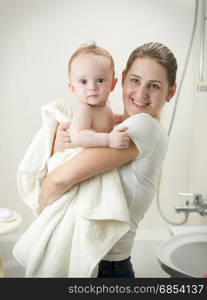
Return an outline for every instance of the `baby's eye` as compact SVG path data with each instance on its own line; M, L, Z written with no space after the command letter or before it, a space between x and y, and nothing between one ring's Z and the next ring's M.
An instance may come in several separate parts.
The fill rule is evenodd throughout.
M106 80L103 78L98 78L97 81L98 83L102 83Z
M84 83L85 85L87 81L85 79L81 79L80 82L80 83L84 85Z

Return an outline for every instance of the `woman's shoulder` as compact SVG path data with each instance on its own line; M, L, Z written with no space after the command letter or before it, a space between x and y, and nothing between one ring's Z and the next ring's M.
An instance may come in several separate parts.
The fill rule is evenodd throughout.
M152 151L153 150L155 146L160 148L165 147L168 142L167 133L158 120L154 118L150 115L146 113L140 113L127 118L122 124L122 126L126 126L128 128L127 131L128 134L135 144L139 150L143 155L148 153Z
M145 122L155 124L158 122L160 122L155 118L150 115L151 114L146 113L142 112L144 113L139 113L129 117L124 121L127 121L127 119L130 123L130 121L134 121Z
M146 133L144 134L151 134L155 133L155 132L159 126L159 121L154 118L150 115L146 113L140 113L129 117L126 119L120 124L119 123L119 127L126 126L130 132L131 131L135 133L144 132Z

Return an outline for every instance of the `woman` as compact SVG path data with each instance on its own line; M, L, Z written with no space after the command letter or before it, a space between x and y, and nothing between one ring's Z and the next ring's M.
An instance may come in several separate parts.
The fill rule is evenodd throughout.
M161 111L166 101L169 101L175 93L176 89L176 80L177 62L172 52L165 46L159 43L148 43L139 47L133 51L129 58L125 69L122 74L123 98L124 108L123 121L123 125L128 127L128 132L131 139L129 148L124 150L107 148L91 148L85 149L67 163L59 167L47 176L42 185L42 190L40 198L40 205L45 206L51 203L59 198L75 184L94 176L116 168L118 169L124 192L125 192L131 220L130 229L126 235L120 239L100 263L98 277L134 277L134 272L130 260L130 256L138 224L143 217L149 206L155 194L157 179L166 153L168 140L166 132L159 122ZM59 126L54 144L54 152L63 150L72 146L69 141L69 137L67 131L69 124L64 123ZM132 127L130 121L133 117L137 119L136 128Z

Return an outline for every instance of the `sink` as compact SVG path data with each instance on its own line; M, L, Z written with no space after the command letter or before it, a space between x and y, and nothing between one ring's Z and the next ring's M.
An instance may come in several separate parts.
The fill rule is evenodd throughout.
M168 273L172 277L178 277L182 278L185 277L189 277L193 278L198 277L198 278L203 277L207 274L207 227L206 230L187 232L181 233L174 236L163 242L158 246L157 251L157 258L163 270Z

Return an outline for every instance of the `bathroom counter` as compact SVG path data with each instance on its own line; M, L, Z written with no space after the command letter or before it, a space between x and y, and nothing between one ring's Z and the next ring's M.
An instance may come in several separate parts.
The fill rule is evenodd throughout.
M15 230L20 226L22 222L22 218L17 212L13 211L12 210L13 215L12 218L4 220L0 220L0 235L4 235Z
M0 235L4 235L9 233L15 230L20 226L22 222L22 218L17 212L13 211L10 212L12 213L10 218L3 220L1 218L0 223ZM1 255L1 248L0 250L0 278L4 277L3 267Z

